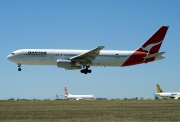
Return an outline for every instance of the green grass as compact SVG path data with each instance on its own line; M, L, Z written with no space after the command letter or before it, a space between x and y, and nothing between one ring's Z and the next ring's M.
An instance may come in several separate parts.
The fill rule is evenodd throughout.
M30 122L47 122L52 121L57 122L55 121L66 122L109 122L130 121L134 122L145 121L143 122L151 121L155 122L156 121L168 122L169 121L180 121L180 100L123 100L112 101L110 100L100 101L73 101L69 100L69 101L63 100L65 101L0 101L0 121L3 122L25 122L23 121Z

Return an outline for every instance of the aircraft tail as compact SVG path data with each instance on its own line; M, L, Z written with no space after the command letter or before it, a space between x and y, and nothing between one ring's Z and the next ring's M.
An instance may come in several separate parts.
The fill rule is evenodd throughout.
M151 54L158 53L158 52L160 48L162 43L167 31L169 26L163 26L151 37L140 47L135 51L137 51L146 52Z
M163 93L163 91L160 86L159 84L156 84L158 94L159 93Z
M68 96L68 92L66 87L64 87L65 95L66 96Z

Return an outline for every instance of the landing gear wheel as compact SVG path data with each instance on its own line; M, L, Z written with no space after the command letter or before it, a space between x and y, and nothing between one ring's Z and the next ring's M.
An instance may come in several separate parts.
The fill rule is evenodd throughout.
M89 69L88 70L89 66L86 66L86 68L82 67L85 69L81 69L80 72L85 74L93 72Z
M21 71L21 68L18 68L18 71Z
M81 73L84 73L84 70L80 70Z
M93 71L89 70L88 69L88 73L91 73Z
M18 66L18 71L21 71L21 64L17 64Z
M85 74L89 73L88 72L88 69L84 69L83 72Z

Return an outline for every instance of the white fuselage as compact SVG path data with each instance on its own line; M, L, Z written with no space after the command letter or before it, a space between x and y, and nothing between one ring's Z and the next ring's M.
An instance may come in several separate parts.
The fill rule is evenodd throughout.
M176 99L180 98L180 92L169 92L167 93L156 93L155 95L159 97L166 98L171 98Z
M85 99L83 100L95 100L97 98L93 95L77 95L67 94L69 95L65 96L67 99L72 99L81 100Z
M90 50L69 50L43 49L21 49L23 50L18 50L13 52L13 53L8 56L8 59L15 63L19 64L34 65L57 65L57 60L60 59L66 59L66 60L72 57L86 52ZM93 60L91 66L120 66L135 52L133 51L124 51L106 50L102 50L95 60Z

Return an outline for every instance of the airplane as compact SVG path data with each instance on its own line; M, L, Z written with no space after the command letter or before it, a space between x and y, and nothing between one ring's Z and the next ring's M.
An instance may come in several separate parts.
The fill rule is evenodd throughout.
M65 95L63 95L67 98L65 99L69 99L82 100L94 100L97 98L93 95L75 95L69 94L66 87L64 87ZM59 96L57 95L56 95L57 97Z
M137 49L133 51L111 50L101 50L106 46L99 46L91 50L81 50L49 49L23 49L17 50L13 52L7 56L7 59L15 63L17 63L18 67L18 71L21 71L21 65L54 65L60 68L65 68L63 69L70 70L81 69L80 72L85 74L93 72L89 69L91 65L92 66L108 66L121 67L135 65L145 63L147 63L159 60L164 59L164 56L161 56L166 52L159 52L159 50L163 41L169 26L163 26L151 37L141 46Z
M156 84L158 94L157 92L155 95L155 96L165 98L179 99L180 99L180 92L163 92L163 91L160 86L159 84Z

